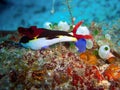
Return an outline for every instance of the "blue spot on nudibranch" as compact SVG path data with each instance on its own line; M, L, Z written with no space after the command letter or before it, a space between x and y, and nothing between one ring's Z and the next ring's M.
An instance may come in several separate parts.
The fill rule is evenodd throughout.
M78 52L80 52L81 53L86 51L86 40L84 39L80 39L76 42L75 43L76 47L78 48Z

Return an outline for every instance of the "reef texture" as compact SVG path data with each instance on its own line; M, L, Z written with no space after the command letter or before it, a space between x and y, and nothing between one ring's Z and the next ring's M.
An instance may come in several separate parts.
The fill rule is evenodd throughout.
M49 48L42 50L34 51L30 49L26 49L20 46L19 45L18 43L21 36L16 32L1 32L0 39L0 90L109 90L115 90L120 88L120 53L113 48L118 48L120 48L116 46L114 47L114 43L112 43L112 40L105 39L104 35L102 35L102 31L101 28L92 23L90 27L89 27L94 37L94 45L92 49L88 49L83 53L78 53L75 47L74 43L59 43L54 45ZM101 59L99 56L97 51L99 47L98 42L97 44L98 39L102 41L104 43L109 43L111 50L115 57L111 59L105 60Z

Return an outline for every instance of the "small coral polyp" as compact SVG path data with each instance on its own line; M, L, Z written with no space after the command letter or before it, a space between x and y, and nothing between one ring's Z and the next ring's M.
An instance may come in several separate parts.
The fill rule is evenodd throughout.
M100 47L99 50L99 56L104 59L107 59L110 53L110 47L108 45L104 45Z

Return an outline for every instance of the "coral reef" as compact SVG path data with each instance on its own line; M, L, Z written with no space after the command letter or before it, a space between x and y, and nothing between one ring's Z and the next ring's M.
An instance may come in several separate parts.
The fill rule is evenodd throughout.
M120 63L120 55L119 51L114 50L114 46L112 40L109 38L105 38L101 28L92 23L90 27L90 31L94 38L93 47L86 50L85 52L81 53L77 52L76 48L73 42L67 43L59 43L52 46L44 50L39 50L35 51L21 47L18 43L21 37L18 33L19 32L5 33L1 33L0 46L0 89L3 90L40 90L38 89L47 90L94 90L99 90L97 89L104 90L108 90L108 89L112 90L120 88ZM114 55L114 60L108 61L111 59L103 59L99 56L98 51L100 46L104 45L106 44L110 45L111 51Z

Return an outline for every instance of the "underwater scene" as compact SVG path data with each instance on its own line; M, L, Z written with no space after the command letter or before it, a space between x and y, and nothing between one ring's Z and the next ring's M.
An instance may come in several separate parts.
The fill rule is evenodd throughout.
M0 0L0 90L120 90L120 0Z

